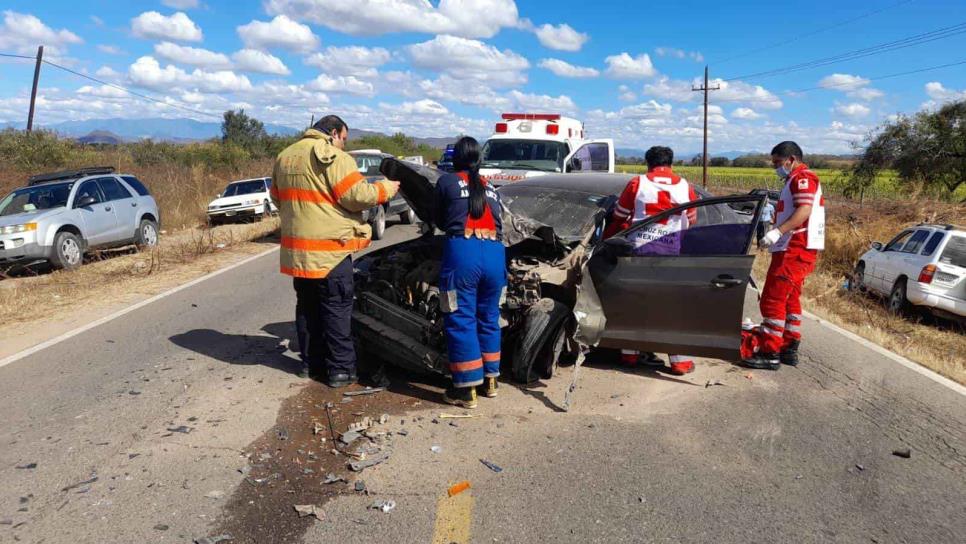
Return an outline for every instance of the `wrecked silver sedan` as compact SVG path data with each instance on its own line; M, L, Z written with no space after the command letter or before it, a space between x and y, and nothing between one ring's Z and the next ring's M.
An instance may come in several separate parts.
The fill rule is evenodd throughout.
M609 211L632 175L604 174L560 174L535 178L499 187L505 210L503 219L509 281L501 308L504 372L512 368L512 376L521 383L551 377L558 363L573 360L592 346L685 354L731 360L739 359L740 327L746 290L755 256L749 252L764 199L759 195L741 195L713 198L703 192L702 199L643 220L609 239L601 240ZM448 373L438 282L442 253L442 236L429 229L419 239L402 242L365 255L355 262L356 305L353 314L353 331L362 361L375 359L412 370ZM430 220L434 185L441 172L386 158L381 169L388 178L400 181L403 195L422 220ZM697 224L677 234L675 254L630 243L638 230L690 208L697 208Z

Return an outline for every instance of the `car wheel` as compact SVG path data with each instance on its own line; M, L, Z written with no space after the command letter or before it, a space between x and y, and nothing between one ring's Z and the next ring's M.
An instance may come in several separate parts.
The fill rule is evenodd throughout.
M272 214L270 204L267 200L263 204L263 212L261 215L261 220L266 220L271 218Z
M906 279L902 278L895 283L891 291L888 302L888 307L890 312L896 315L903 315L909 313L911 306L906 296Z
M512 372L513 378L520 383L531 383L541 378L548 379L552 376L565 346L568 320L572 313L565 305L552 299L545 298L539 301L528 309L525 317L524 328L512 356L513 365Z
M850 284L850 289L854 292L866 293L867 289L864 280L865 264L864 262L858 262L854 270Z
M372 238L375 240L381 240L384 236L386 228L386 214L385 210L382 206L378 206L375 211L374 215L371 222L372 224Z
M135 243L137 247L142 249L157 246L159 238L158 231L158 225L154 220L145 218L141 220L135 238Z
M50 260L51 265L56 269L72 270L77 268L82 264L84 251L83 250L84 244L80 237L71 232L63 231L56 235L54 241L54 249L53 254Z
M415 211L409 208L408 210L400 214L401 221L405 224L410 225L415 223L417 218Z

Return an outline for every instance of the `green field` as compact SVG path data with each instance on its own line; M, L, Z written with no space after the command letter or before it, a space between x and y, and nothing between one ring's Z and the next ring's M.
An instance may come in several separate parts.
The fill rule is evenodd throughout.
M774 171L767 168L741 167L708 167L708 184L716 188L732 189L743 191L759 188L781 189L781 183ZM881 199L901 198L899 181L894 171L885 171L878 176L874 185L865 192L866 198ZM833 169L815 169L814 172L819 176L825 195L842 195L846 187L847 177L844 171ZM674 171L696 184L700 185L702 180L702 168L698 166L675 166ZM617 165L616 171L626 173L642 173L646 171L646 165Z

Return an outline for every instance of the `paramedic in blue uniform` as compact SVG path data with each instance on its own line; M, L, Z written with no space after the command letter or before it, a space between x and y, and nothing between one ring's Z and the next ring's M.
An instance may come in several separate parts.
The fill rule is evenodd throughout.
M443 312L452 385L444 394L444 402L467 408L474 408L477 404L476 386L484 385L483 394L491 398L497 396L497 381L500 371L501 334L500 327L500 301L506 282L505 251L502 242L501 204L498 193L479 176L480 146L472 137L463 137L455 145L453 157L454 172L445 174L437 181L434 220L437 227L445 233L442 267L440 273L440 305Z

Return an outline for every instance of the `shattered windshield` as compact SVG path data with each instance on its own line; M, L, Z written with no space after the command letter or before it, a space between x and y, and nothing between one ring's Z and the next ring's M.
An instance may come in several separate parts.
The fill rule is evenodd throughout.
M252 181L229 184L224 192L223 197L237 196L265 192L265 185L263 180L255 180L257 181Z
M563 172L563 162L567 154L567 145L561 142L542 140L504 139L488 140L482 150L482 157L481 168L488 168L536 170L550 172Z
M552 227L556 235L564 240L574 240L582 238L593 228L595 213L599 210L603 195L548 187L513 185L507 185L499 189L503 204L513 213Z
M74 182L49 185L41 185L19 189L8 195L0 202L0 216L5 216L51 209L66 206Z

